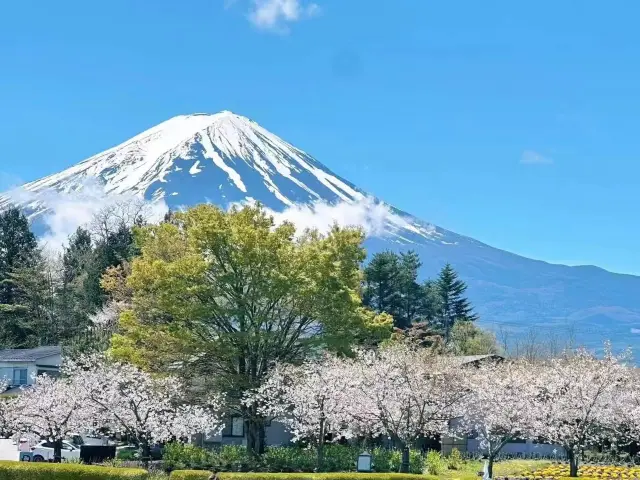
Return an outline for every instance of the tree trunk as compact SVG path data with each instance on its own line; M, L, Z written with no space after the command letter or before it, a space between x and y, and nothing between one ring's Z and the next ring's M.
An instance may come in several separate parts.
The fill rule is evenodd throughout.
M54 442L54 462L57 463L61 463L62 461L62 440L59 439Z
M410 467L410 450L408 445L403 445L402 452L402 459L400 471L402 473L409 473Z
M149 463L151 459L151 449L149 441L146 437L141 440L141 450L142 448L141 456L141 460L146 467Z
M316 471L321 472L323 467L324 455L325 431L325 420L323 415L320 421L320 426L318 442L317 451L317 462Z
M265 431L264 423L262 421L258 421L254 419L247 419L245 422L246 430L247 448L248 452L253 458L264 453Z
M487 472L490 479L494 478L493 477L493 467L495 458L495 454L490 454L488 457L488 472Z
M569 457L570 473L569 477L577 477L578 475L578 456L574 451L573 449L567 449L568 459Z

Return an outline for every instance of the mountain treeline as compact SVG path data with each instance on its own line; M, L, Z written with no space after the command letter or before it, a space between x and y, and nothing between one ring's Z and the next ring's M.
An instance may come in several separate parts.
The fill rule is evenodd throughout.
M135 241L136 234L145 231L145 223L140 207L120 205L100 212L89 225L78 229L68 240L61 251L53 251L41 246L31 229L27 218L16 207L0 212L0 348L29 348L41 345L62 344L68 349L83 351L109 348L112 334L119 332L118 319L132 295L129 279L131 264L141 253L140 242ZM466 286L450 265L445 265L435 279L420 281L417 275L422 262L415 252L396 253L387 251L376 254L363 266L364 250L356 262L360 267L358 294L362 305L372 315L385 315L393 323L388 335L411 339L425 346L459 354L494 353L498 350L494 336L478 328L474 323L478 318L465 294ZM176 225L176 214L167 215L161 225Z

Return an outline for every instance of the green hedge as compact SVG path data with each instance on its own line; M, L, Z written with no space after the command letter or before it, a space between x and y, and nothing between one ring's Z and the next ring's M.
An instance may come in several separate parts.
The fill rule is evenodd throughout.
M218 474L219 480L438 480L436 476L393 473L357 473L353 472L339 473L251 473L222 473Z
M193 445L175 442L166 445L163 458L166 470L206 470L222 472L272 472L276 473L315 472L317 464L317 455L315 450L296 447L270 447L258 458L251 457L245 447L227 445L210 451ZM353 472L362 449L356 446L335 445L331 444L325 446L325 452L322 472ZM402 454L400 450L392 450L375 447L371 452L375 472L399 472L402 461ZM425 457L417 450L410 450L410 474L421 474L425 469Z
M211 472L207 471L189 470L175 470L170 475L170 480L209 480Z
M117 468L71 464L59 464L6 461L7 462L0 462L0 480L147 480L148 474L145 470L137 469Z
M256 473L252 472L242 473L235 473L223 472L218 474L218 480L437 480L436 476L392 473ZM170 480L208 480L211 472L207 471L187 470L176 470L171 473Z

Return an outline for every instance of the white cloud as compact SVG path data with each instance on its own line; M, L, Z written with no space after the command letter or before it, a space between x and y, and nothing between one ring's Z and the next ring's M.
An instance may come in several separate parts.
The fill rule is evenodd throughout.
M252 0L252 6L249 15L250 21L259 29L282 33L288 33L287 24L316 16L320 12L320 8L316 3L303 4L303 0Z
M554 163L553 159L531 150L527 150L522 153L520 161L521 164L534 165L549 165Z
M288 221L295 225L300 234L306 229L316 229L322 233L328 233L334 224L344 227L361 227L367 236L383 236L387 234L385 227L390 223L396 226L404 226L408 224L399 216L394 214L386 204L378 202L371 198L365 198L356 202L342 202L335 204L319 201L309 205L303 204L291 206L280 212L268 210L278 224ZM248 203L253 202L241 202L240 205Z
M132 195L125 195L107 194L98 182L87 180L76 192L61 192L51 189L35 193L20 188L12 190L6 194L12 202L26 209L33 209L39 211L46 206L46 209L37 220L43 225L45 231L40 240L41 244L51 249L57 250L67 243L68 237L76 231L78 227L88 227L96 214L111 209L122 208L122 205L136 203L140 208L144 217L151 222L160 220L169 209L163 199L155 202L147 202L139 197Z

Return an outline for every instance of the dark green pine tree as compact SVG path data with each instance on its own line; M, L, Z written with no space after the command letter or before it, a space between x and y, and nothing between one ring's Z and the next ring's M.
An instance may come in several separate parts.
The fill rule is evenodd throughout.
M423 321L426 306L425 301L425 293L418 281L418 271L422 264L417 253L412 251L400 254L399 265L400 269L398 285L399 285L400 306L397 313L398 319L396 326L400 328L408 328L415 322Z
M66 340L84 331L88 326L88 315L94 312L102 297L98 275L89 275L93 271L96 260L91 235L88 231L80 227L69 238L68 245L64 251L62 259L63 272L61 285L57 296L61 320L61 337Z
M467 288L466 284L458 278L458 275L450 264L446 264L444 268L442 269L436 282L437 293L440 298L439 319L439 323L444 333L445 342L448 343L452 329L455 323L459 321L475 321L478 317L473 312L472 306L468 299L464 296Z
M27 325L28 321L28 308L21 303L23 295L14 276L20 269L32 267L38 255L37 241L30 229L29 222L23 213L18 208L10 207L0 213L0 346L5 348L27 346L29 342Z
M394 317L394 325L400 328L398 314L401 308L401 299L399 286L401 270L400 269L400 263L398 255L390 251L387 251L375 254L364 270L363 303L368 307L377 313L388 313Z

